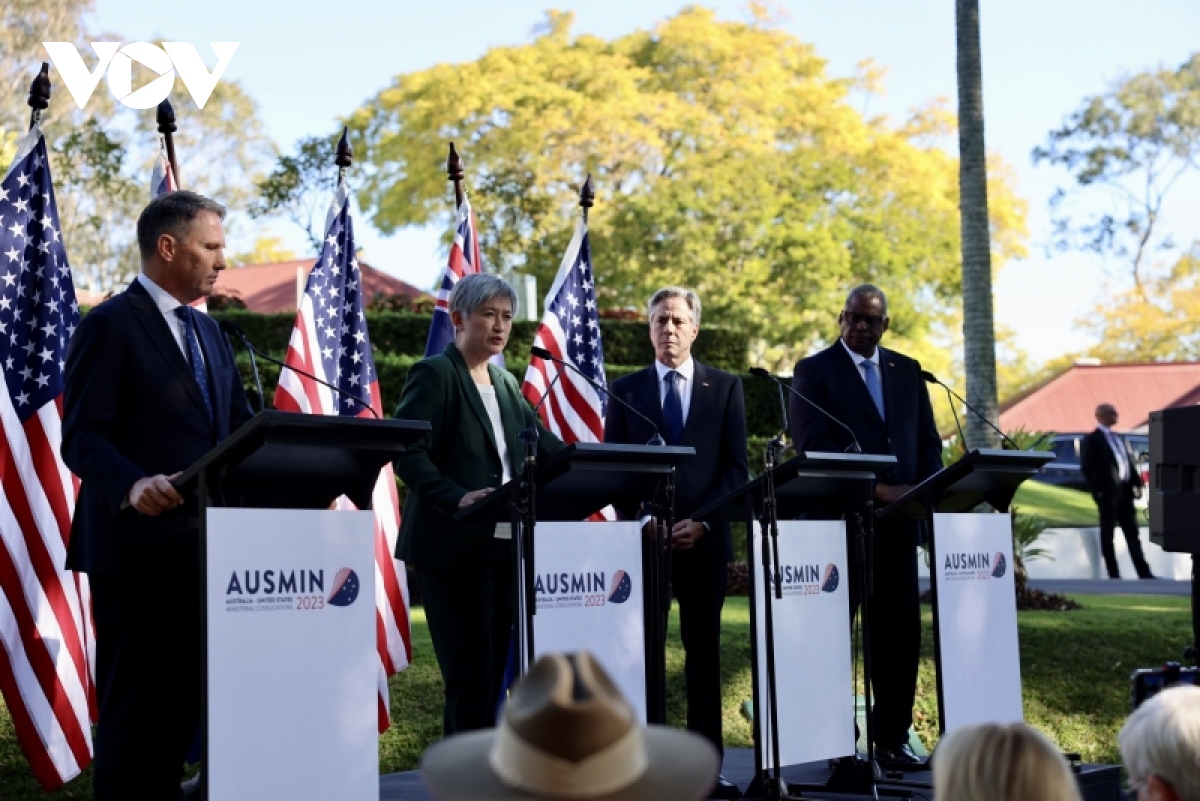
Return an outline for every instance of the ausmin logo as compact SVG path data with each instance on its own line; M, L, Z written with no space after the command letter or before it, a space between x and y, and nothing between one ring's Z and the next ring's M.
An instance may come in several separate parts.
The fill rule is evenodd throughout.
M613 587L609 594L607 599L609 603L622 604L628 600L632 591L632 583L630 575L622 570L617 570L613 577Z
M342 607L351 605L359 596L360 582L356 572L347 567L343 567L335 574L332 589L327 600L330 605Z
M235 42L214 42L210 44L218 59L215 68L210 72L191 43L163 41L161 47L147 42L133 42L122 47L120 42L95 42L90 44L99 61L94 70L89 70L74 44L67 42L42 42L46 50L79 108L84 108L107 69L109 89L117 100L130 108L147 109L155 107L169 95L174 85L175 73L179 74L198 108L203 109L239 45ZM135 61L160 76L136 91L132 89L132 68Z

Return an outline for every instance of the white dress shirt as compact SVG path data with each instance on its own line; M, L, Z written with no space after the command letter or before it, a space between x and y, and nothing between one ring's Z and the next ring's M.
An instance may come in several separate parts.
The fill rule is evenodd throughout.
M183 323L176 315L175 310L184 305L173 296L156 284L143 273L139 273L136 279L142 284L163 317L176 342L184 356L186 362L190 364L189 350L185 338L186 334ZM204 359L202 348L200 359Z
M690 356L685 362L675 369L679 376L677 383L681 398L682 420L686 425L690 408L690 402L692 393L695 363ZM664 403L669 385L664 377L673 369L656 360L655 365L658 379L660 406Z
M476 383L476 387L489 417L497 447L497 451L502 467L502 483L506 483L512 479L512 475L508 455L508 446L504 430L495 386ZM511 523L501 522L496 524L493 538L507 540L512 538Z
M506 483L512 479L511 469L508 456L508 447L497 398L495 386L476 383L476 387L479 393L490 420L502 468L502 483Z

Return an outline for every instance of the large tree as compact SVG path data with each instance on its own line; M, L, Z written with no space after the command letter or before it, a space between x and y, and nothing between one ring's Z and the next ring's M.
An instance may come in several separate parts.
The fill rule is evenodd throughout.
M651 290L667 282L696 286L717 319L743 326L794 356L835 334L831 321L851 283L873 280L889 290L895 334L916 341L956 303L959 291L956 161L929 141L930 114L899 124L880 118L866 118L849 103L856 81L830 78L813 48L760 18L745 24L719 21L707 9L689 8L655 27L609 41L570 34L571 15L552 13L530 44L492 49L478 59L399 76L348 120L365 173L359 200L382 231L437 222L450 230L453 212L443 167L446 141L456 141L467 162L467 185L478 215L484 258L494 270L532 272L546 286L556 270L577 212L577 187L589 171L595 176L599 198L591 216L592 245L604 305L641 305ZM999 258L1019 251L1024 211L1003 177L994 184L993 222Z
M1083 99L1081 107L1070 115L1062 127L1049 133L1046 144L1033 150L1034 161L1063 167L1071 174L1074 186L1060 187L1051 200L1060 248L1078 247L1118 259L1123 264L1126 281L1143 302L1150 301L1147 281L1161 276L1189 245L1174 242L1163 222L1167 199L1181 178L1200 167L1200 54L1195 54L1177 68L1163 68L1129 75L1114 83L1107 92Z
M959 180L961 235L964 359L968 402L986 418L998 421L998 409L992 282L992 241L989 229L987 163L985 144L978 0L956 0L957 70L959 120ZM972 448L1000 446L1000 436L976 415L967 415L967 445Z

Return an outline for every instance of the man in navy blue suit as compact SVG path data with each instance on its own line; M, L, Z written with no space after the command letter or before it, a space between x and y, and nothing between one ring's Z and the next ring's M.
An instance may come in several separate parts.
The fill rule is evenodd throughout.
M889 324L886 295L877 287L865 283L852 289L838 318L840 337L832 346L797 363L792 387L851 428L864 453L895 455L897 463L876 485L876 498L881 505L889 503L941 468L941 444L919 362L878 345ZM916 521L898 520L876 523L869 637L873 659L872 682L875 700L873 726L878 756L883 763L901 768L920 762L907 744L915 695L921 632L916 560L919 529ZM794 395L790 403L792 434L796 451L844 452L852 443L849 433ZM861 594L856 572L851 570L852 616Z
M689 514L709 501L739 487L748 480L744 402L740 378L695 361L690 352L700 327L701 301L693 291L671 286L655 293L649 304L650 334L657 358L654 365L613 382L610 391L654 421L669 445L694 446L697 456L681 463L676 472L676 520L672 533L672 584L679 607L681 640L685 651L687 728L708 738L720 752L723 748L722 736L720 656L721 611L725 595L727 565L732 557L729 523L707 524L691 520ZM605 428L605 442L643 445L655 434L648 424L616 403L609 403ZM738 798L738 788L719 776L713 798Z
M200 711L198 503L177 493L170 480L252 417L230 347L213 319L187 305L211 293L224 263L223 206L192 192L179 191L156 198L141 213L136 231L143 269L127 290L88 312L70 341L65 368L63 459L81 482L67 556L67 568L88 574L93 594L99 719L96 731L93 779L96 799L176 799L183 762L198 725Z

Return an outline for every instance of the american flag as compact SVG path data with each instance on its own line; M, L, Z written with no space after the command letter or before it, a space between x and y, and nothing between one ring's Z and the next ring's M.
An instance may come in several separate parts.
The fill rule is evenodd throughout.
M448 306L449 296L454 287L463 276L483 271L474 213L465 195L458 211L458 221L447 264L440 283L424 355L428 357L441 354L447 345L454 340L454 332Z
M78 485L60 457L64 359L68 341L81 319L60 228L44 138L36 125L18 145L17 154L0 187L0 357L7 391L0 393L0 451L0 689L13 720L17 739L37 779L48 792L79 774L92 760L90 725L96 715L94 683L94 633L88 577L63 568Z
M310 273L292 333L285 362L320 377L368 403L377 414L382 415L379 386L366 325L361 287L362 275L356 258L348 187L343 179L339 183L327 218L326 235L320 256ZM411 660L407 581L403 563L393 557L400 525L399 497L393 470L390 464L381 471L371 499L376 519L375 556L376 573L377 647L379 658L379 732L389 726L388 677L407 666ZM280 375L274 402L278 409L305 413L365 417L375 417L351 398L344 397L292 370L284 369ZM354 508L343 497L339 508Z
M580 219L546 299L545 312L534 339L534 345L541 346L559 359L572 361L586 376L606 387L603 351L595 292L595 283L586 222ZM570 370L565 370L555 383L554 378L560 367L533 355L523 382L522 393L529 402L536 405L553 382L551 396L540 409L544 424L567 444L578 442L602 442L607 398Z

